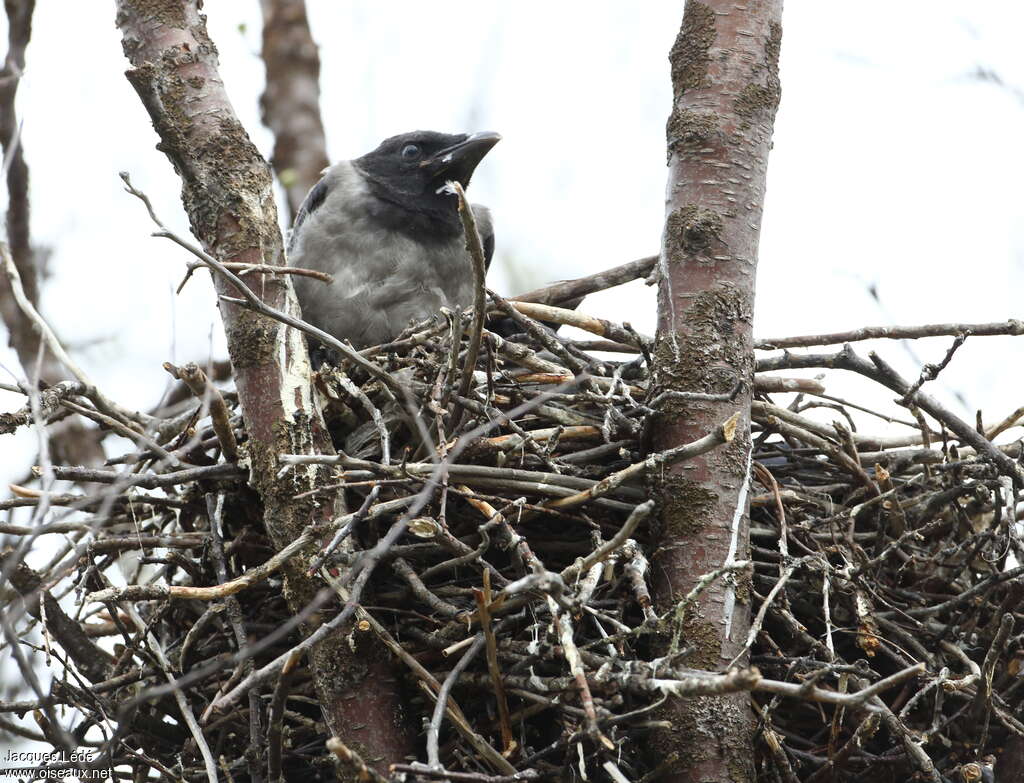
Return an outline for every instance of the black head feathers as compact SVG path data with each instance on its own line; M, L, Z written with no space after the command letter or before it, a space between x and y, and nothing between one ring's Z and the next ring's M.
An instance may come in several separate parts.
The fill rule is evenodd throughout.
M501 138L497 133L487 132L472 134L446 134L429 131L416 131L387 138L373 151L353 161L376 197L408 214L379 215L387 223L390 218L448 235L460 232L456 199L445 187L447 181L458 181L465 189L480 161Z

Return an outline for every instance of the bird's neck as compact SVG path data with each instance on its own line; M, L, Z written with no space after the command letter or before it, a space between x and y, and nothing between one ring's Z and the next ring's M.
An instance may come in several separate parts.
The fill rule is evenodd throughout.
M431 194L429 195L401 193L367 179L372 198L367 202L367 211L370 218L383 228L401 233L419 241L430 241L445 242L462 235L462 227L453 196Z

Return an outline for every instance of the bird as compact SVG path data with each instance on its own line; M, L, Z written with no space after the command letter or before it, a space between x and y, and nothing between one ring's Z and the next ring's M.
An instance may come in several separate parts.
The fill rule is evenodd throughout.
M410 325L436 316L442 308L470 308L474 299L474 277L455 194L446 184L456 180L466 189L479 163L501 138L498 133L450 134L428 131L415 131L386 138L375 150L352 160L341 161L325 169L319 182L311 188L297 214L288 241L287 253L290 266L326 272L334 279L329 284L310 277L296 276L294 286L305 321L360 350L391 341ZM494 253L494 229L490 210L474 203L472 210L484 250L486 267Z

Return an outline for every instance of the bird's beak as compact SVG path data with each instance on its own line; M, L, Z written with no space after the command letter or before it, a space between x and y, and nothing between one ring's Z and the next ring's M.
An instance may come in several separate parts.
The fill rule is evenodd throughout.
M464 188L468 186L471 177L475 169L482 159L502 137L496 132L480 132L470 136L463 141L442 150L429 160L424 161L421 165L429 167L435 180L454 180L459 182Z

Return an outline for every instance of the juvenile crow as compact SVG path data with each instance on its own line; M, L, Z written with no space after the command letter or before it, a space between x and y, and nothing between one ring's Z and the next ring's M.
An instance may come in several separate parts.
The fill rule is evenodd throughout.
M458 181L465 189L478 163L501 137L493 132L452 135L425 131L417 131L385 139L377 149L359 158L334 164L310 191L299 210L288 244L289 264L322 271L334 276L331 284L296 276L294 282L304 320L359 349L390 341L412 323L434 316L441 307L466 308L473 304L473 275L455 195L445 190L446 181ZM485 206L472 205L488 266L495 246L491 215Z

